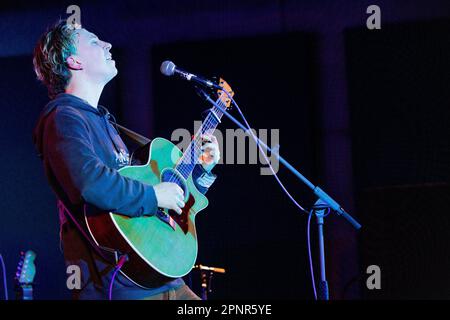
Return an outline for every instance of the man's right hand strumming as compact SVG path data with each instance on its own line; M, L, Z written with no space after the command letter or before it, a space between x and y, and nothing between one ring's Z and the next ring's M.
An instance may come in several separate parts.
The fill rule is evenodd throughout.
M185 205L184 200L184 192L181 187L174 183L167 182L163 182L153 186L156 196L158 204L158 207L170 209L175 210L178 214L182 214L182 209Z

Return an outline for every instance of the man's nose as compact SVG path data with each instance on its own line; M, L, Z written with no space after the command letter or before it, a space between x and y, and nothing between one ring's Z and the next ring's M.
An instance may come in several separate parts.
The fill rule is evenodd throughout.
M109 51L112 47L112 45L110 43L106 42L104 42L104 49Z

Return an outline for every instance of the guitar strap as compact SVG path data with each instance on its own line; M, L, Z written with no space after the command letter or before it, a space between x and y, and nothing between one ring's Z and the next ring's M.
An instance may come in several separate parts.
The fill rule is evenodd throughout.
M60 219L61 228L60 241L62 241L62 231L63 225L69 221L74 225L76 230L81 234L81 238L88 242L87 245L92 247L95 252L106 264L103 270L99 270L94 272L91 271L89 277L84 285L80 290L84 289L91 280L98 289L103 287L102 277L113 269L117 264L121 255L121 253L113 249L101 246L95 243L94 239L87 233L86 228L83 228L72 214L60 199L58 199L57 203ZM89 256L88 260L95 264L93 256ZM83 205L83 210L86 211L86 205Z
M117 263L118 259L119 259L120 253L113 249L101 246L95 243L92 237L86 232L86 228L80 225L77 220L67 208L62 200L57 199L57 206L59 214L61 227L62 228L65 222L68 220L75 225L76 228L81 234L84 239L89 242L89 243L100 257L104 259L104 261L112 264ZM86 204L83 205L83 210L86 211Z
M120 125L115 122L110 120L110 123L117 127L119 130L127 136L133 141L139 145L139 147L145 146L147 144L151 142L151 140L125 127Z

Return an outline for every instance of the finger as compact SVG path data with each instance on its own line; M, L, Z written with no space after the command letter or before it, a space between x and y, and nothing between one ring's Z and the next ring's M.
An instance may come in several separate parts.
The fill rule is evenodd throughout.
M203 144L205 142L211 142L212 140L212 138L210 136L202 135L202 140Z
M182 212L182 209L175 203L171 205L169 209L170 209L178 213L179 214L183 213Z
M182 188L180 186L176 184L176 192L177 194L182 196L183 198L184 196L184 192Z
M209 149L207 148L213 149L217 149L217 145L216 145L212 143L206 143L206 144L202 146L202 150Z
M185 206L185 204L183 200L178 200L177 202L177 206L181 208L184 208Z
M212 135L208 133L204 133L200 136L204 139L206 139L210 140L212 136Z
M207 151L207 155L210 157L214 158L216 154L216 150L212 149L212 150Z
M216 158L220 158L220 150L217 148L209 148L208 150L204 151L205 155L208 156Z

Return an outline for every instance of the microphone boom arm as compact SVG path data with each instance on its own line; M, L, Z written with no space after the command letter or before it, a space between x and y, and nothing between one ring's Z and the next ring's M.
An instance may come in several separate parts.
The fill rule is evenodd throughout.
M287 168L314 192L315 195L325 203L333 210L339 215L343 216L354 228L358 230L361 228L361 224L357 221L349 214L330 196L323 190L320 187L313 184L287 161L281 156L280 156L278 152L273 150L263 142L257 137L249 133L249 128L247 128L222 107L210 98L210 97L207 93L200 89L199 88L199 93L209 102L216 107L239 127L244 130L247 135L251 135L258 141L255 141L267 151L274 153L281 163ZM225 89L224 91L227 95L228 94ZM230 99L234 102L231 96Z

